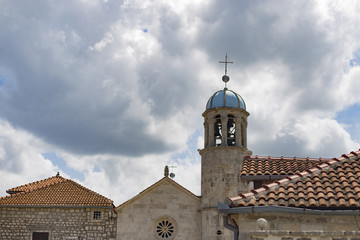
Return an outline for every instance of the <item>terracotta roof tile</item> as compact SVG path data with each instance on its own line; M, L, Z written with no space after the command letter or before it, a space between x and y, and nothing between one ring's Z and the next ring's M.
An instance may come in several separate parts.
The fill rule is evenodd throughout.
M297 207L307 207L321 209L338 207L345 208L358 208L360 200L360 150L347 155L343 155L338 159L334 159L325 163L316 165L312 168L306 170L295 175L263 186L261 191L255 190L249 193L241 194L235 198L229 198L230 202L230 207L249 206L256 206L275 205Z
M332 159L326 159L318 158L320 159L310 158L300 158L292 157L294 158L280 157L273 157L249 156L245 156L243 166L241 170L241 177L261 176L265 175L276 176L281 176L294 175L312 168L319 164L326 164L327 167L329 161L338 162Z
M0 206L86 206L109 207L113 206L113 201L97 193L90 190L71 180L58 176L50 178L11 189L12 190L16 189L19 193L14 193L9 196L3 197L0 198Z
M49 178L34 182L19 186L7 190L7 193L12 194L16 193L29 191L44 187L56 183L65 181L66 179L61 176L58 173L57 175Z

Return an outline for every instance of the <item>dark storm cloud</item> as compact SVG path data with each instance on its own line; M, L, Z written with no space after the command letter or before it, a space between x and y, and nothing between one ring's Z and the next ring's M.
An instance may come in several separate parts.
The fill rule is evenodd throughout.
M153 103L152 113L156 116L162 118L167 117L174 114L180 110L185 106L193 105L198 102L199 98L198 93L195 89L201 89L198 82L194 78L195 72L193 67L183 63L176 65L178 64L165 63L166 60L162 60L154 63L150 61L141 66L139 71L141 78L140 84L141 90L140 97L144 100L151 100Z
M1 39L0 74L4 82L0 86L0 117L7 120L14 126L25 129L48 142L73 152L85 154L108 153L141 156L151 153L163 153L178 149L179 142L173 140L180 134L189 134L202 127L199 123L206 101L216 89L206 85L216 81L221 89L220 77L204 83L200 81L200 70L207 69L206 75L212 74L211 68L221 76L224 67L217 63L227 52L234 63L231 67L232 87L242 86L240 94L244 96L251 114L263 114L256 131L265 127L273 130L282 122L275 119L264 125L270 111L275 111L278 116L294 123L297 116L315 112L330 115L337 101L333 96L338 74L334 74L339 66L329 64L329 59L335 59L339 38L333 28L330 38L325 25L319 25L319 14L314 11L314 2L254 1L218 1L176 6L169 2L135 2L100 1L65 3L59 4L54 1L38 1L20 4L14 0L3 5L0 15ZM273 80L266 79L267 75L254 78L255 74L263 72L265 68L271 68ZM268 135L267 141L272 141L278 129ZM267 89L256 90L258 87L270 81ZM241 80L234 73L245 76Z
M100 58L89 50L89 46L101 40L116 14L111 13L111 7L101 4L107 9L95 8L90 10L76 4L72 7L55 5L51 2L45 1L41 8L35 10L32 3L27 7L23 5L18 7L15 3L4 6L1 17L1 28L7 30L0 33L1 41L1 56L0 63L3 71L13 73L14 89L8 90L1 95L0 116L9 121L15 126L24 128L47 141L74 152L84 154L105 153L114 153L128 155L140 155L147 153L168 151L172 146L147 133L148 120L146 114L141 118L133 116L129 113L134 96L128 92L135 92L131 77L131 72L127 71L128 64L122 60L110 61L111 53ZM114 88L107 88L103 86L104 82L109 79L114 82Z
M209 12L204 13L204 19L207 19L206 28L200 30L198 46L215 57L220 56L225 52L229 53L232 59L236 64L231 68L245 69L249 66L261 63L277 63L285 66L289 69L291 82L286 91L297 91L311 86L318 76L316 71L326 58L328 54L335 45L330 40L324 29L318 26L318 17L312 10L314 3L306 2L297 2L269 1L265 3L262 1L226 1L225 3L216 1ZM316 87L316 91L310 93L305 91L303 95L313 94L320 90ZM306 108L311 108L315 105L306 105ZM332 78L326 78L325 81L332 81Z
M191 1L136 0L120 2L115 0L98 0L62 2L49 0L39 1L0 1L0 141L0 181L7 182L17 179L17 185L47 177L52 173L65 170L58 167L55 159L44 159L42 153L54 152L63 159L68 167L84 174L85 185L98 192L124 200L128 199L163 176L163 165L176 163L178 182L188 188L200 188L200 157L195 149L203 147L203 121L201 114L209 97L224 86L220 79L225 69L218 62L227 53L233 64L229 66L230 88L243 96L251 115L248 119L248 148L258 155L313 157L337 157L358 145L337 121L331 120L343 108L359 102L358 89L360 70L357 65L348 66L353 53L359 49L358 7L344 1L209 1L205 0Z
M317 17L309 10L313 7L311 3L299 3L293 2L285 3L282 1L253 1L250 3L247 1L236 1L216 2L209 11L204 13L204 19L207 20L206 28L202 29L199 35L199 47L206 48L206 51L216 56L223 55L224 50L230 51L232 55L237 57L237 63L241 66L245 66L253 64L259 61L268 61L280 59L294 67L299 67L303 68L308 66L312 68L317 67L312 63L319 63L322 57L330 48L323 30L316 25Z

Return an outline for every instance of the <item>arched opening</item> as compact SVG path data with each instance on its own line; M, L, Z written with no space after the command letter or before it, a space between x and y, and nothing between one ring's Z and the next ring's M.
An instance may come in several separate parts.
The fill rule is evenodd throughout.
M247 120L243 119L242 118L241 133L242 133L241 136L242 136L241 139L241 145L244 147L246 147L247 143L246 145L246 124L245 126L246 122L245 121Z
M227 128L227 142L228 146L234 146L236 145L235 130L236 132L234 117L234 116L230 114L228 115Z
M218 146L222 144L222 128L221 119L220 115L217 115L215 118L214 131L215 145Z

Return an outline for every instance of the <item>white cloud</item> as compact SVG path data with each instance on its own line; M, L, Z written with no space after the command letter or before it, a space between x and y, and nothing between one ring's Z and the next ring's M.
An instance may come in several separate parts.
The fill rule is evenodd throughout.
M259 155L290 156L337 157L360 145L345 130L351 129L333 120L337 113L350 106L359 103L359 66L350 67L350 61L359 47L359 4L350 1L280 2L216 1L103 1L80 1L70 4L56 4L35 1L30 4L3 3L0 23L2 40L0 62L0 85L0 118L5 119L1 124L0 155L3 162L0 179L11 187L50 176L59 170L50 161L43 158L41 152L55 152L62 157L68 166L84 174L83 184L115 200L116 204L129 198L162 177L164 164L176 164L176 180L194 192L199 192L200 178L199 156L196 149L203 146L203 137L198 134L203 128L201 115L210 96L224 86L221 79L224 69L218 62L227 53L233 64L229 65L230 87L243 97L250 113L248 130L249 148ZM40 172L31 169L40 165L46 167Z
M90 50L95 51L101 51L109 44L113 42L113 35L111 33L107 32L106 34L105 32L104 38L93 46L94 47L90 46L89 48Z
M41 151L47 146L42 141L25 131L13 128L9 123L3 120L0 120L0 184L1 182L0 188L1 196L4 196L6 190L16 186L25 184L28 182L36 181L43 178L54 176L58 170L49 160L43 158Z

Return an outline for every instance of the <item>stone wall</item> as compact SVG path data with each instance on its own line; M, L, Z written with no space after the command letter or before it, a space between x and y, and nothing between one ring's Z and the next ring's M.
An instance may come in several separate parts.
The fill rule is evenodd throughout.
M217 202L224 202L225 198L229 196L237 196L239 192L248 192L248 182L241 180L240 173L243 163L243 159L247 149L241 147L231 146L220 146L216 147L208 148L200 150L201 158L201 193L202 199L201 206L202 208L217 207Z
M20 240L24 239L28 240L32 239L33 232L49 232L49 239L54 240L77 239L97 240L105 240L115 239L116 235L116 218L109 208L85 208L53 207L0 207L0 239L12 240ZM93 211L101 211L101 216L99 220L93 220Z
M326 215L283 213L254 213L252 214L239 214L233 216L239 227L240 234L239 239L270 240L278 239L283 240L351 240L360 240L360 216L347 215ZM260 230L256 223L259 218L264 218L268 222L267 226L264 230Z
M201 189L202 197L201 202L202 224L202 239L210 240L231 239L232 232L229 231L223 227L222 217L219 215L217 207L218 202L223 202L227 196L235 196L240 192L248 192L248 182L241 181L240 176L240 170L243 164L243 159L247 149L241 147L231 146L219 146L210 148L202 149L200 152L202 158L201 171Z
M167 239L186 240L200 240L201 232L200 224L201 220L199 211L200 203L200 199L180 189L168 180L164 179L158 186L135 199L133 199L123 205L116 208L118 217L117 240L139 240L164 239L157 235L162 232L162 221L174 231L169 234Z

